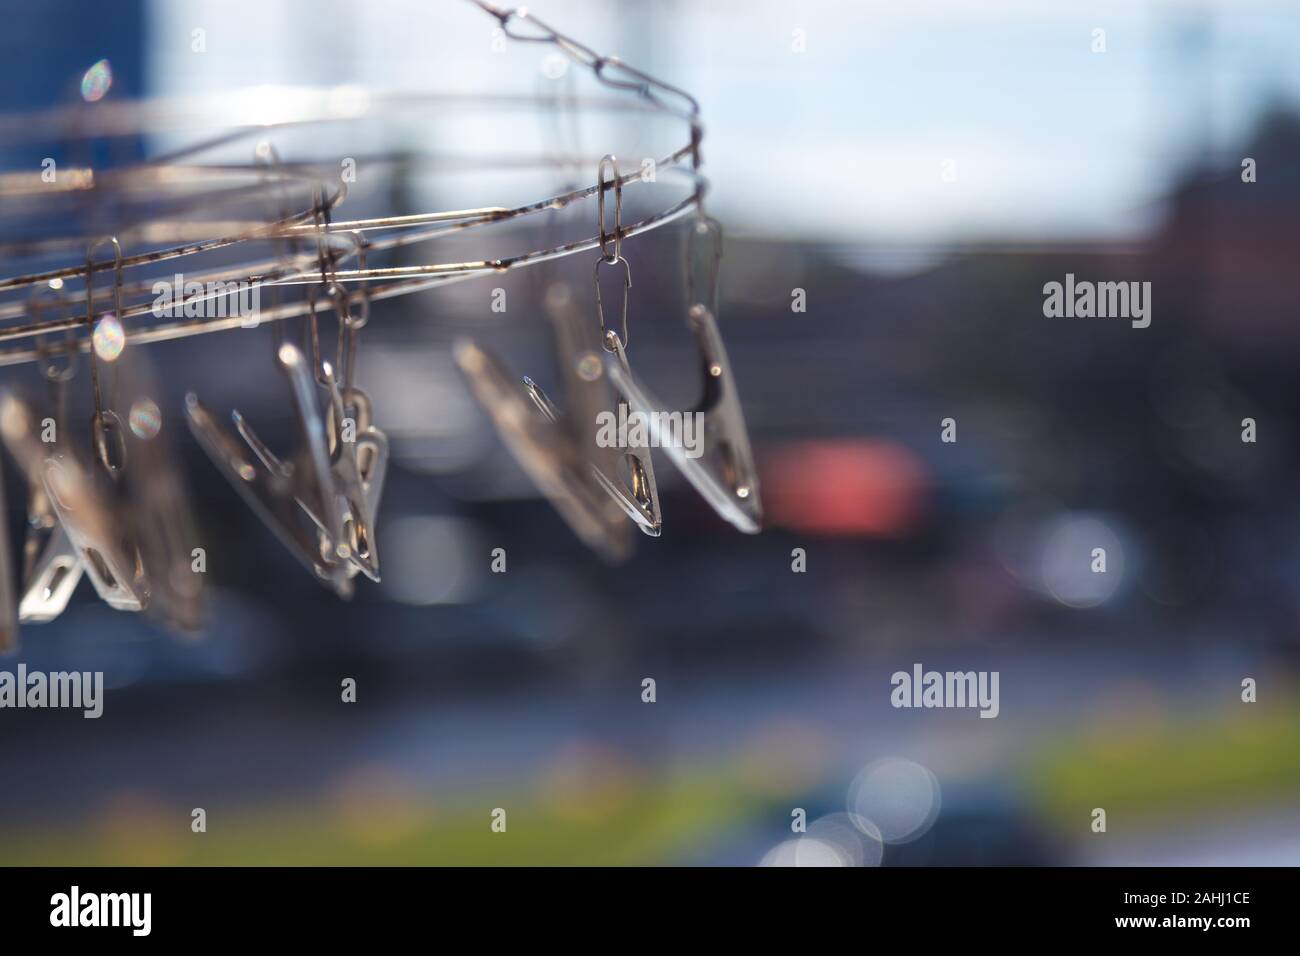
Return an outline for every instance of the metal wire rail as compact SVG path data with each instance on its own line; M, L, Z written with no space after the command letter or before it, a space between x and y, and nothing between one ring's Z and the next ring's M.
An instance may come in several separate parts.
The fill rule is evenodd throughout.
M375 301L598 250L593 277L598 329L572 306L545 297L565 370L567 415L527 378L523 392L495 357L468 338L453 342L452 358L513 455L583 541L612 562L631 553L629 518L646 534L658 536L662 523L650 454L611 450L590 433L593 414L613 403L649 422L656 442L715 511L743 532L756 533L762 524L757 475L736 387L717 326L721 226L704 214L699 106L692 96L559 33L527 13L472 0L514 40L552 45L612 91L636 95L632 103L571 98L566 105L639 111L685 123L689 137L655 162L656 177L620 170L612 154L601 155L595 182L524 203L342 220L337 216L349 193L334 164L285 164L266 140L251 164L202 164L204 154L269 130L378 117L425 102L465 104L466 98L377 97L351 88L303 92L286 103L261 104L244 94L218 99L197 112L171 102L115 103L108 108L0 118L0 136L24 142L123 136L193 126L197 114L220 131L153 160L101 173L76 166L48 193L31 173L0 174L0 197L17 216L54 221L54 234L19 235L0 218L0 258L43 258L59 264L0 279L0 343L0 366L38 361L59 419L82 351L89 352L93 462L87 468L69 441L36 436L33 408L9 390L0 391L0 439L28 475L29 495L22 597L0 593L0 650L15 643L18 623L57 617L83 571L106 602L119 610L148 611L173 630L189 634L202 627L203 589L190 563L195 536L178 474L156 438L162 415L136 372L124 396L116 375L106 384L99 362L116 362L123 348L305 316L306 337L295 342L274 326L275 363L289 386L298 448L284 458L263 443L239 412L231 412L237 440L193 392L185 397L185 421L214 464L296 558L340 597L351 596L356 574L380 580L375 529L389 453L388 437L374 422L370 398L356 381L358 341ZM693 334L705 387L699 406L686 412L663 405L635 374L627 355L631 267L621 253L623 241L690 215L695 216L686 249L687 324ZM596 197L598 233L560 243L548 227L524 250L491 258L376 265L376 256L565 209ZM623 222L625 186L649 194L662 169L686 194L646 204L652 211ZM620 321L607 321L600 290L601 266L623 273ZM226 308L231 283L241 291L272 290L270 307ZM338 344L332 359L321 352L321 306L337 319ZM113 227L56 231L87 208ZM576 149L539 164L548 169L588 165ZM675 438L689 417L695 431L694 454ZM497 105L539 102L517 98L469 98ZM300 300L284 301L283 287L306 287ZM184 270L151 283L160 265ZM613 226L605 218L612 192Z
M84 177L81 187L99 196L189 177L252 176L257 189L274 189L312 183L313 205L271 222L136 221L113 233L121 244L172 242L149 251L89 261L0 279L0 295L56 288L68 316L46 317L28 301L0 301L0 323L0 342L39 341L29 345L0 350L0 366L38 361L46 351L39 337L62 333L71 337L65 348L90 349L87 318L96 303L65 284L108 271L117 273L117 291L127 302L149 289L146 280L126 278L127 272L257 243L291 247L288 251L216 270L187 270L186 278L199 282L240 282L254 288L321 284L326 272L330 281L354 286L348 298L380 301L475 277L550 261L603 247L600 235L496 258L363 268L357 261L357 252L381 253L561 209L626 186L645 189L640 171L622 172L608 180L516 206L497 206L331 222L347 196L345 185L328 190L310 167L269 165L210 167L183 165L177 161L250 134L301 124L347 121L423 105L467 105L476 108L537 103L536 98L500 97L380 96L344 87L343 91L303 91L276 115L259 114L259 120L137 167ZM657 161L657 169L681 175L690 190L684 198L616 227L617 240L648 232L693 213L701 214L708 183L700 174L702 133L698 103L689 94L556 31L522 9L501 9L480 0L469 0L498 21L505 35L517 41L550 44L612 91L635 93L636 100L576 99L579 108L630 110L659 115L687 124L688 141ZM82 137L117 136L192 125L196 115L227 123L242 121L231 112L249 104L245 95L205 100L203 109L173 101L99 104L90 114L65 108L34 117L0 117L0 134L21 142L75 132ZM159 342L240 327L244 319L200 317L131 328L125 324L153 316L150 301L124 305L118 317L131 344ZM84 240L0 241L0 255L32 254L102 244L108 236L87 236ZM309 315L311 300L278 303L259 311L258 324ZM30 184L0 180L0 198L33 195ZM309 239L318 248L301 253L291 249Z

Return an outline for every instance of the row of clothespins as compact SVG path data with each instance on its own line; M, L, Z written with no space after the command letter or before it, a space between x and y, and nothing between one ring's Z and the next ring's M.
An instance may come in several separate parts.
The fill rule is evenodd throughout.
M9 549L0 542L0 650L16 647L18 624L50 621L62 613L84 573L104 601L117 610L145 612L174 633L196 634L203 625L206 561L180 476L163 435L162 414L153 398L147 362L135 354L129 375L118 374L114 405L130 410L125 420L103 402L94 349L90 352L95 402L91 423L92 453L88 464L62 432L67 389L77 367L75 342L62 366L46 358L40 365L50 391L51 414L39 418L32 403L10 390L0 395L0 438L28 478L27 529L18 594L8 567ZM285 340L278 325L273 340L276 366L287 380L295 418L296 445L288 456L278 456L261 440L237 410L232 413L238 441L192 393L185 397L185 417L195 438L253 509L298 559L340 596L350 596L357 573L380 579L375 526L388 458L387 436L373 424L370 399L351 380L357 336L369 309L354 313L346 291L332 283L330 299L341 323L339 353L334 364L320 358L314 302L309 321L311 346L302 348Z
M545 310L553 327L564 401L562 409L531 378L514 378L499 359L470 340L457 341L455 362L509 450L582 541L610 562L624 560L632 550L631 526L657 537L663 528L650 445L662 448L714 510L743 532L756 533L762 525L758 481L741 407L716 318L721 235L717 222L700 216L687 243L687 320L697 347L704 388L699 404L685 413L668 411L632 370L627 347L627 292L632 278L616 225L607 247L602 213L602 254L596 265L596 322L584 315L571 288L557 284L546 297ZM115 609L148 612L171 630L193 634L202 627L205 561L178 473L160 436L161 414L149 394L149 374L131 376L128 423L102 404L93 348L90 353L95 399L90 464L71 450L56 418L40 419L27 401L8 391L0 400L0 437L29 479L28 525L19 595L14 595L6 548L0 546L0 648L15 646L18 623L48 621L61 614L83 573L103 599ZM310 346L298 347L274 325L274 362L287 381L297 437L292 453L281 457L264 444L237 410L232 415L238 441L192 393L186 396L185 413L192 434L237 491L300 562L341 597L350 597L358 572L377 581L380 573L376 526L389 452L387 436L374 424L370 397L354 383L358 333L369 317L365 291L351 297L322 267L322 280L339 324L339 345L334 364L321 359L315 298L309 311ZM622 420L636 413L648 427L650 441L621 445L597 440L599 415L615 410ZM600 299L600 267L621 266L625 276L621 327L608 326ZM66 402L66 387L76 369L74 348L63 366L41 361L57 415ZM672 428L687 414L699 420L699 448L692 454ZM708 240L705 282L696 281L694 248Z
M687 241L687 323L693 333L702 375L702 397L693 410L671 412L632 370L627 353L627 293L631 283L630 266L622 256L617 215L613 232L607 234L601 209L601 257L596 264L595 292L597 321L584 316L569 285L556 285L546 294L545 310L552 325L565 406L562 411L531 378L523 378L523 391L501 361L471 340L457 341L453 355L473 394L488 413L508 449L582 541L611 562L625 560L632 548L628 519L645 534L659 536L662 522L650 446L661 447L692 485L719 514L744 533L758 533L762 518L757 474L735 382L717 324L717 287L722 235L716 220L698 216ZM599 416L617 408L620 422L635 414L646 429L648 441L620 446L599 440ZM606 323L598 277L602 265L622 267L624 278L622 320L618 330ZM700 421L694 452L681 440L686 415ZM705 270L703 283L696 272L701 262ZM702 259L698 254L702 242L709 244Z

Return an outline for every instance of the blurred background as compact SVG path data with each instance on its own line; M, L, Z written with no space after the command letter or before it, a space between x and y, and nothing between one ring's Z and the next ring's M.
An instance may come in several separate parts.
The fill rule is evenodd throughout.
M592 255L375 304L357 374L393 444L379 534L384 576L345 603L317 586L239 499L178 422L186 389L222 413L237 405L274 447L292 440L266 327L153 345L166 438L180 459L208 555L209 623L202 640L183 642L100 602L85 582L59 620L24 628L21 651L0 668L103 670L109 689L101 720L72 711L0 711L0 863L799 864L1293 864L1300 861L1300 693L1297 688L1300 545L1296 298L1291 271L1300 246L1300 6L1293 2L893 3L548 0L531 8L549 24L695 94L703 110L710 211L727 230L719 316L754 443L767 519L761 536L743 536L713 514L662 455L655 458L666 529L620 568L602 566L532 489L462 385L448 354L453 337L471 333L546 385L556 374L540 298L551 282L589 290ZM583 95L585 79L538 44L493 45L495 21L466 1L0 3L0 112L127 99L350 83L378 90ZM284 156L361 157L345 217L530 201L593 180L595 170L422 163L420 156L504 154L527 138L537 151L658 155L658 132L638 119L537 109L486 120L438 112L393 124L275 132ZM630 357L640 376L683 405L699 388L684 315L680 224L626 242L633 277ZM926 669L1000 671L1000 715L890 707L891 673ZM1043 317L1043 286L1065 276L1152 282L1152 323ZM404 265L595 232L585 205L527 229L405 253ZM141 136L93 154L107 168L164 154L184 136ZM51 145L0 143L0 171L37 169ZM10 542L20 541L25 484L7 467ZM108 89L86 98L81 78L101 59L111 64ZM32 366L0 369L0 383L37 389ZM253 138L207 157L250 160ZM208 833L189 832L193 807L207 810ZM506 548L508 572L490 573L491 549ZM1107 574L1091 573L1089 553L1107 548ZM494 807L508 811L507 834L489 830ZM357 680L357 703L340 702L340 681ZM490 311L492 288L507 289L507 312ZM807 572L791 572L791 549L806 549ZM1107 810L1107 833L1092 833L1093 808ZM1258 702L1241 702L1246 677L1258 681ZM942 419L956 420L957 442L941 442ZM3 262L6 277L37 266Z

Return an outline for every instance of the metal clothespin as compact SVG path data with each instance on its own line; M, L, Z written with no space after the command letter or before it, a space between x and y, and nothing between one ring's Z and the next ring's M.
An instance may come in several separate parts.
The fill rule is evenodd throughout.
M644 533L657 537L663 525L648 447L619 448L615 443L605 447L597 440L599 416L609 414L614 401L599 352L602 347L626 367L626 311L631 269L621 255L621 184L613 156L605 156L598 167L601 258L597 261L596 292L601 338L575 308L571 291L563 285L553 287L546 297L547 313L553 325L565 396L563 412L531 378L524 378L524 392L543 417L539 420L519 399L506 368L487 352L467 341L458 342L453 353L475 396L491 415L507 447L577 535L607 560L622 561L632 550L623 515L631 518ZM605 326L598 279L600 263L622 265L625 277L621 335ZM615 228L611 233L605 229L605 191L612 185L616 193ZM605 179L606 166L614 172L612 181ZM626 421L625 413L614 418Z
M65 345L67 362L56 365L44 343L38 343L41 371L51 391L54 417L39 424L29 405L10 393L0 398L0 436L28 475L31 484L28 537L25 546L24 588L18 611L22 621L49 621L63 611L83 572L88 574L101 597L115 609L148 612L173 631L196 632L202 623L202 576L193 572L190 561L195 534L178 473L158 438L164 423L150 395L152 380L142 356L136 355L130 382L131 427L127 429L116 414L104 408L99 387L96 350L90 353L96 405L92 422L95 462L88 468L59 446L66 387L76 370L77 342L71 335ZM93 284L88 293L87 326L93 324ZM113 304L121 313L120 277ZM120 248L113 239L120 265Z
M53 509L101 599L117 610L140 611L148 607L150 596L149 583L141 558L109 497L98 487L95 478L72 457L49 457L44 460L43 481Z
M646 535L659 536L663 528L649 444L623 447L594 440L598 414L609 414L615 399L605 378L603 364L591 340L589 326L575 306L572 290L563 283L550 288L544 301L554 329L558 358L563 369L572 364L576 375L565 375L566 404L574 427L571 433L589 459L591 473L600 487ZM596 261L594 283L601 338L600 345L626 369L628 364L625 350L627 339L627 298L631 283L630 267L621 254L622 187L614 156L605 156L598 165L601 257ZM622 265L624 278L620 334L606 326L599 282L600 265ZM525 391L547 418L560 424L562 413L536 383L525 377ZM605 229L605 192L612 184L615 194L615 224L612 234ZM614 421L620 424L628 420L628 406L620 399L614 412ZM607 166L614 176L610 181L604 176Z
M55 619L64 611L83 574L80 558L55 514L45 489L42 474L43 454L29 453L25 461L19 457L20 451L10 440L11 427L0 424L0 432L27 476L29 485L22 582L19 604L20 622L43 623ZM61 366L53 361L43 343L38 340L41 373L50 393L52 435L42 453L58 454L60 435L64 426L67 385L76 374L79 352L75 338L69 333L64 346L65 361ZM24 405L2 414L25 433L35 418ZM37 318L38 304L34 295L30 307L33 320Z
M50 447L38 439L35 418L27 404L10 392L0 394L0 436L12 456L29 479L28 525L24 547L24 566L23 585L18 605L18 617L21 622L46 622L55 618L63 611L82 574L80 555L56 516L44 483L44 462L51 453Z
M353 312L352 299L341 285L335 282L330 284L329 291L338 320L338 346L336 354L340 374L337 382L328 374L323 376L324 387L328 388L332 420L331 470L353 575L359 570L372 580L379 581L379 563L375 526L386 471L388 448L387 436L373 424L372 407L368 394L355 385L358 334L369 320L369 294L363 287L358 297L361 310ZM364 269L365 245L358 239L358 262ZM312 309L313 329L316 312ZM330 367L321 363L327 374Z
M76 559L75 567L83 567L103 599L116 609L138 611L147 605L149 593L144 571L111 499L88 472L71 455L54 455L38 436L35 419L27 404L10 393L0 398L0 431L9 450L28 473L38 477L50 508ZM61 610L77 580L75 568L54 559L39 567L31 586L45 580L49 588L45 598L48 615L30 620L48 620ZM42 550L42 561L57 549L53 535ZM56 573L61 566L64 570L61 577Z
M277 364L289 380L299 436L294 458L283 462L264 444L236 410L232 415L236 428L252 456L222 429L193 393L186 397L187 415L196 438L235 487L289 550L323 582L345 599L353 593L352 579L359 571L378 581L379 567L374 528L386 472L388 444L385 434L373 425L370 397L354 384L358 332L369 320L369 292L359 294L360 312L353 313L351 297L333 277L334 254L327 249L328 212L318 198L315 223L322 281L339 319L338 372L321 357L315 293L309 293L307 315L311 357L292 344L282 343L278 327L275 335ZM359 263L364 267L365 244L358 234L355 239Z
M329 249L329 211L318 198L314 218L322 283L339 323L334 372L321 355L316 295L309 291L308 326L315 379L324 391L330 412L327 427L334 494L328 499L338 513L349 578L360 572L376 582L380 579L375 524L386 471L388 448L387 437L372 423L372 408L368 395L354 384L360 330L368 323L370 310L369 286L363 284L356 298L360 309L353 311L353 298L334 277L335 252ZM334 233L352 242L359 267L365 269L367 244L362 233ZM320 545L323 551L338 547L327 541L322 530Z
M564 423L571 420L539 415L531 402L520 389L517 380L495 356L467 339L456 340L452 354L477 401L488 412L499 434L515 459L581 540L610 563L625 561L631 551L630 528L620 508L591 478L591 459L583 453L584 444L575 439ZM565 368L565 377L581 377L576 367ZM571 406L569 416L581 414Z
M342 597L350 597L353 589L346 563L351 550L344 540L342 515L336 507L330 456L329 422L332 411L326 400L327 391L318 381L305 355L291 343L281 344L276 353L277 365L288 380L300 442L291 459L283 462L260 440L237 410L231 416L246 448L232 438L192 392L185 397L188 422L196 439L249 505L303 565ZM328 365L324 366L324 375L333 377ZM311 524L302 522L305 514Z
M669 413L664 405L622 364L605 359L611 381L633 409L647 417L655 443L664 448L679 469L716 512L744 533L758 533L762 518L757 475L743 415L727 355L717 325L717 285L723 235L717 221L702 217L695 223L687 245L688 306L687 323L694 333L703 371L703 397L693 410L683 413ZM703 454L696 458L688 457L682 436L673 433L684 414L700 414L703 422ZM700 293L695 280L697 240L708 237L713 241L713 254L706 260L708 271L707 292Z
M629 408L620 400L616 401L607 381L604 366L591 337L589 324L574 306L572 293L567 285L556 285L550 290L546 298L547 312L552 321L561 367L572 373L564 375L565 399L569 419L532 379L524 378L525 392L548 419L558 424L572 422L571 439L580 444L589 462L590 471L599 486L646 535L659 536L662 530L662 520L650 452L647 446L604 445L595 440L599 414L608 414L613 406L615 422L627 422ZM602 335L602 344L626 368L627 361L622 342L611 329Z
M38 474L35 481L29 480L29 499L27 535L24 546L24 560L21 595L19 603L19 617L21 622L42 623L56 619L65 609L83 574L80 558L55 514L44 487L44 481Z
M155 400L154 376L138 350L131 357L129 384L125 388L123 406L130 409L128 429L124 433L130 465L120 476L115 500L126 517L131 534L130 539L144 568L150 587L149 615L175 634L196 635L201 630L205 616L205 575L194 566L194 550L198 537L183 480L170 451L171 422Z
M593 281L602 346L606 353L606 361L613 361L630 375L630 368L626 354L629 337L627 315L631 281L630 265L622 256L622 184L614 155L605 155L598 165L598 209L601 256L595 263ZM630 444L622 451L612 447L598 448L594 471L599 482L643 532L652 536L659 536L663 527L651 454L647 444ZM600 269L602 264L623 267L623 277L620 331L611 330L606 324L600 285ZM612 236L605 229L605 193L611 181L615 193L615 221ZM630 406L619 396L616 417L620 423L629 419ZM612 172L612 181L605 180L606 166ZM628 480L623 479L623 464L627 470Z
M130 523L116 504L112 489L126 466L127 446L122 422L116 413L103 407L96 351L93 347L89 353L94 409L91 425L97 475L82 467L73 455L46 456L39 468L52 509L100 597L117 610L141 611L149 605L150 583L134 540ZM122 249L116 237L91 244L87 252L86 289L86 331L94 333L93 251L104 242L111 242L115 253L114 316L122 315Z

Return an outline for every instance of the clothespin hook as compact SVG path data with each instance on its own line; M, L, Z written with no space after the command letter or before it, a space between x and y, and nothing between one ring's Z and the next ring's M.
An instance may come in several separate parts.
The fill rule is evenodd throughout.
M607 154L598 163L598 208L601 257L596 261L594 273L595 296L602 337L602 345L608 352L616 352L619 346L626 348L628 341L627 313L629 293L631 285L630 268L627 262L621 255L622 229L621 219L622 203L622 183L618 173L615 156ZM602 264L623 266L624 274L623 297L621 312L621 336L607 327L604 314L600 284L600 268ZM615 194L614 230L612 235L606 230L605 195L611 183L605 176L607 166L613 174L612 184Z
M313 224L315 228L317 243L318 260L323 283L327 283L334 268L334 259L332 251L327 252L328 239L330 226L330 209L325 201L323 189L318 187L313 194Z
M35 341L39 368L43 378L52 385L61 385L71 380L75 375L78 366L79 348L73 331L68 329L63 345L53 349L45 342L45 336L36 336ZM44 307L39 298L43 290L39 287L34 289L27 306L28 315L33 325L39 324L41 311ZM53 360L53 356L61 351L65 357L65 362L61 367ZM55 301L65 302L64 294L55 292Z
M599 234L601 254L604 261L615 263L621 256L622 228L621 220L622 204L622 181L618 174L615 156L607 154L598 163L598 198ZM605 228L605 195L611 183L605 179L605 170L608 165L613 175L612 185L615 193L615 206L614 229L612 236ZM609 252L609 244L612 240L613 252Z
M368 281L362 280L357 294L358 312L353 314L350 308L347 318L348 325L354 331L360 330L368 323L370 315L370 293ZM369 243L360 231L354 231L350 237L356 244L357 261L359 270L363 272L367 269L366 261Z
M123 307L123 256L121 244L115 235L92 243L87 249L86 278L87 328L92 337L89 361L95 410L92 419L92 437L96 454L101 464L110 475L117 475L126 465L126 442L120 418L114 412L104 410L98 369L97 352L94 341L95 319L93 283L94 268L93 253L102 243L111 242L114 252L113 316L120 324ZM116 456L110 449L109 436L115 436Z
M334 300L339 322L336 358L338 379L345 395L354 390L356 360L360 330L368 323L370 312L370 296L368 284L363 281L355 296L347 291L340 283L334 281L332 286L338 290ZM366 268L366 252L368 245L360 232L354 232L348 236L355 243L358 268L363 272ZM354 300L358 307L354 312Z
M631 285L630 268L626 260L620 257L612 260L598 259L595 265L594 282L596 303L602 336L602 345L607 351L614 352L618 349L611 337L617 340L617 344L626 349L629 340L627 316L629 293ZM603 308L599 273L601 264L617 265L622 264L625 274L623 288L621 315L621 336L607 327Z
M332 249L327 252L330 221L329 207L325 204L323 189L317 188L313 194L313 224L315 229L318 259L322 286L327 293L333 283L334 261ZM316 292L314 287L309 286L307 292L308 307L307 323L312 353L313 376L319 384L326 384L320 350Z

